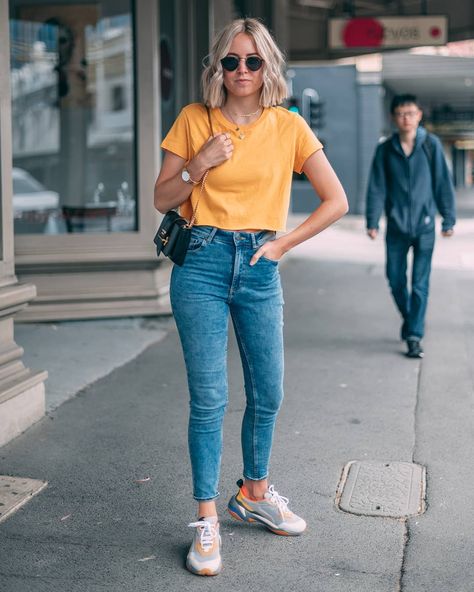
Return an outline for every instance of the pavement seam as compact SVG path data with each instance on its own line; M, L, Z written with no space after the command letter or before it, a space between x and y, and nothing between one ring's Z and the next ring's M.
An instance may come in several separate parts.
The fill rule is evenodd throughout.
M396 592L404 592L404 584L405 566L406 554L405 552L410 540L410 535L408 519L403 519L404 527L403 539L402 552L402 560L400 570L400 575L397 587Z
M422 361L419 362L417 377L415 402L413 414L413 443L411 459L412 463L417 463L416 457L417 443L417 438L421 384L423 365ZM399 579L397 588L397 592L404 592L404 581L405 571L407 552L410 540L409 518L403 519L404 529L402 547L402 554ZM425 507L424 511L426 512L428 506L427 499L427 477L426 477L424 497L425 495Z
M423 363L421 360L419 363L417 375L416 393L414 410L413 423L413 439L412 458L412 462L416 464L417 450L417 441L418 425L420 401L421 386L423 367Z

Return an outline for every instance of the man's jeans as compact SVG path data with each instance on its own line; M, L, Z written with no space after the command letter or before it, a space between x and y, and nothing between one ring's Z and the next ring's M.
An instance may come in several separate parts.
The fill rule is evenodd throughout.
M283 397L283 301L277 262L261 257L254 266L249 266L250 258L263 243L274 238L274 232L249 233L226 231L207 226L193 227L191 241L184 265L180 267L174 265L171 282L171 303L185 358L190 396L190 412L188 438L193 477L194 497L198 500L209 500L217 497L222 447L222 423L228 399L227 370L228 319L230 314L238 343L243 369L246 399L241 435L244 477L254 480L267 478L275 422Z
M435 232L427 232L413 238L389 228L386 237L386 275L396 304L403 318L402 338L413 337L421 339L424 334L424 323L428 300L431 263L435 239ZM412 272L411 293L409 293L407 285L407 257L410 248L413 248L413 265Z

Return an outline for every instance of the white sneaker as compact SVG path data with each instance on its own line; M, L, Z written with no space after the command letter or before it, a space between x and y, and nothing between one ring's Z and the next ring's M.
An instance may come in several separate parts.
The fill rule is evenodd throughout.
M196 522L190 523L188 526L196 529L192 544L188 553L186 562L186 566L188 570L195 574L205 576L213 576L218 574L222 568L222 564L220 552L221 542L221 538L219 534L219 525L216 517L212 518L201 518Z

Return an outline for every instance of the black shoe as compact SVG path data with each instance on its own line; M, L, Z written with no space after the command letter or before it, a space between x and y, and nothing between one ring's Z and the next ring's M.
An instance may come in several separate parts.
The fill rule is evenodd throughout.
M421 344L421 340L413 338L412 339L408 338L406 342L407 342L408 351L406 352L407 357L414 358L423 358L424 354Z

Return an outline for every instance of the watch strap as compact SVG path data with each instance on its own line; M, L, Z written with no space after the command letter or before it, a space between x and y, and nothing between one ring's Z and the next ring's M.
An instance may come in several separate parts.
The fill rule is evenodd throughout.
M188 178L189 179L184 181L187 183L193 185L198 185L200 184L200 180L197 181L193 180L189 171L185 166L183 169L183 172L186 171Z

